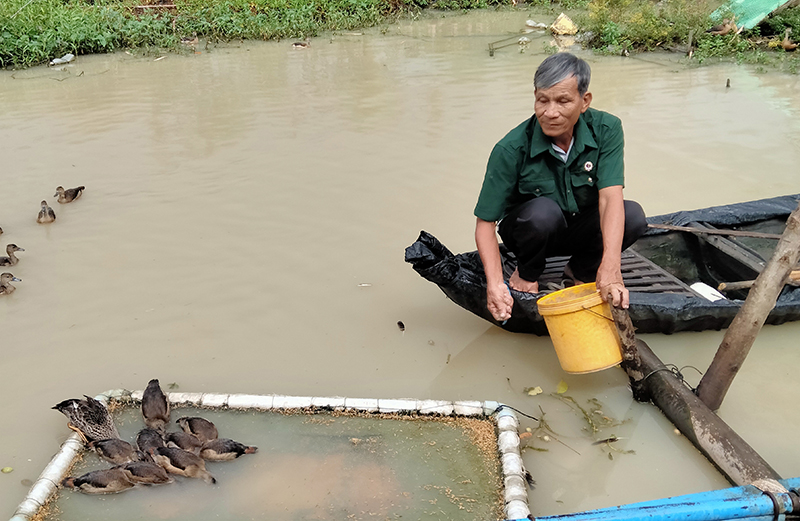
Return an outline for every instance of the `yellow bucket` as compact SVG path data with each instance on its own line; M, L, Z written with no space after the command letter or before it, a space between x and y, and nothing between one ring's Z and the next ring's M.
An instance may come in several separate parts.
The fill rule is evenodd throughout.
M622 360L620 340L611 312L609 304L602 300L594 283L589 283L567 288L542 297L537 302L539 313L543 316L555 348L562 369L569 373L589 373L599 371L619 364Z

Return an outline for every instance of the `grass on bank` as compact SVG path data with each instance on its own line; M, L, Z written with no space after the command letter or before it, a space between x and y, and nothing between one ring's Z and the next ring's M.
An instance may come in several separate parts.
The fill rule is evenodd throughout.
M147 0L96 0L90 4L88 0L0 0L0 67L27 66L43 63L67 53L82 54L111 52L123 48L153 47L167 49L176 49L181 38L195 34L211 40L301 38L325 31L348 30L379 25L404 12L433 7L447 9L473 9L511 2L506 0L174 0L175 9L134 9L138 5L153 3Z
M175 8L170 10L136 10L137 5L170 0L93 0L39 0L0 0L0 67L23 67L43 63L67 53L82 54L110 52L125 48L178 49L180 38L195 35L210 40L302 38L326 31L350 30L384 24L403 14L429 8L459 10L512 5L512 0L174 0ZM726 58L797 72L800 67L800 53L786 53L777 43L788 26L800 39L800 7L786 10L769 18L753 30L737 35L712 35L705 32L713 23L710 15L722 0L528 0L528 4L520 3L516 8L545 7L551 12L569 11L581 29L583 45L604 53L668 50L687 53L690 33L694 57L699 64L709 59Z

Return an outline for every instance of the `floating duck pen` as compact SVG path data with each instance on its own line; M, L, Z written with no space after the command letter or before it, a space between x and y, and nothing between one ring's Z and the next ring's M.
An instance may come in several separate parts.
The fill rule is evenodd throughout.
M67 439L33 485L10 521L122 519L211 519L222 518L253 519L408 519L519 520L528 518L527 485L519 449L518 420L512 410L496 402L350 398L168 392L172 410L172 430L176 430L175 420L182 416L202 416L216 423L221 436L259 447L257 453L228 462L208 462L207 469L217 478L217 485L209 485L200 480L177 478L177 484L137 487L138 491L98 496L60 489L63 478L110 465L85 450L77 432ZM144 425L139 409L143 391L114 390L95 397L108 405L122 438L132 440Z

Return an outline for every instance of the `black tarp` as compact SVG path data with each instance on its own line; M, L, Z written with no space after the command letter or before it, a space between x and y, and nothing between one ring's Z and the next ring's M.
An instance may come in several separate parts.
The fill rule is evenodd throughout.
M536 302L542 295L511 291L514 302L511 318L502 325L494 320L486 308L486 282L481 261L476 251L455 255L431 234L422 231L418 239L405 250L405 258L422 277L438 285L449 298L462 307L508 331L546 335L547 331L543 319L538 312ZM716 330L728 327L744 301L738 300L722 300L711 302L703 298L667 293L639 293L631 292L630 316L639 333ZM787 217L798 205L800 194L663 215L648 218L649 223L684 225L697 221L723 227L740 226L762 220ZM788 321L800 320L800 288L786 286L782 292L775 307L767 319L767 324L778 324ZM513 254L500 245L506 278L510 275L516 263ZM650 229L647 236L669 233L662 230Z

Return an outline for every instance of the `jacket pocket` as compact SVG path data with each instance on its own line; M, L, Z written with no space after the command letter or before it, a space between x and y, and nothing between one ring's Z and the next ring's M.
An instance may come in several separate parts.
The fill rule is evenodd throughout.
M556 182L551 178L541 178L523 177L519 183L519 193L532 195L536 197L552 194L556 191Z

